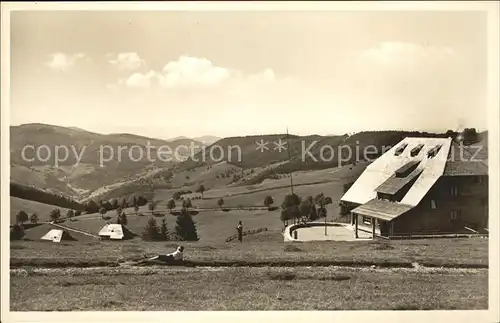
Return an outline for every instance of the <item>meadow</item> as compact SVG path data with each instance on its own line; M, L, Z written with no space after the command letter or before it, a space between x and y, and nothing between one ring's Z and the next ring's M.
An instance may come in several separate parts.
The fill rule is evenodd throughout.
M129 270L125 269L85 270L79 269L39 271L14 271L11 275L11 311L39 311L128 310L132 311L185 310L415 310L488 309L488 270L465 270L458 271L440 270L426 271L402 269L398 270L379 269L375 270L336 268L332 267L320 268L247 268L234 268L159 269L147 268Z

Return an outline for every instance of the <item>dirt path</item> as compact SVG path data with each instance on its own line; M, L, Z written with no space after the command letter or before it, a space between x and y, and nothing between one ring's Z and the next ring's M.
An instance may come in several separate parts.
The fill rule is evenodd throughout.
M112 267L64 268L10 268L11 275L24 276L35 274L40 276L58 274L84 275L95 274L130 274L134 275L157 274L161 274L167 272L200 272L227 271L252 268L259 270L265 271L269 269L268 267L255 267L251 266L235 267L226 266L228 267L204 266L194 267L172 266L136 266L132 264L123 264L118 267ZM488 271L488 269L482 268L454 268L432 267L427 267L416 264L411 268L384 268L373 266L358 267L348 266L329 266L321 268L328 268L332 270L346 271L383 272L387 273L394 272L406 272L410 273L415 272L442 273L455 273L459 274L466 273L475 273ZM296 269L311 269L317 267L311 266L292 266L288 267L280 267L279 270L292 272Z
M99 236L86 231L81 230L77 229L62 225L54 223L52 223L52 225L60 228L64 230L66 230L82 234L96 238L99 238Z

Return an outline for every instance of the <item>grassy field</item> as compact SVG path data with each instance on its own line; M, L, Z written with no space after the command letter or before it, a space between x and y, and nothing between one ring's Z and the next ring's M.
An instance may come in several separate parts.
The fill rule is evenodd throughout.
M196 215L192 215L196 225L200 242L215 243L224 242L226 238L235 234L238 221L242 221L244 225L245 230L251 230L263 228L273 231L283 239L281 235L283 224L280 220L280 215L279 211L256 210L257 211L233 210L228 212L220 211L206 211L200 212ZM78 229L97 234L106 222L100 215L86 215L71 221L66 221L63 225L73 228ZM127 218L128 220L127 229L139 236L140 236L152 215L137 216L131 213ZM168 228L172 234L175 230L177 217L168 213L162 216L154 216L159 226L161 223L162 219L166 219ZM116 219L116 212L110 211L108 215L111 216L110 222L114 223ZM29 234L30 229L26 231L29 238L35 241L36 237Z
M255 266L268 265L290 266L301 265L368 265L410 267L413 262L429 266L464 267L488 267L488 239L476 238L384 241L374 240L347 242L292 242L284 243L281 236L276 232L266 232L243 238L245 242L215 243L181 243L186 247L185 258L188 262L203 265ZM11 266L88 266L100 264L112 265L121 262L141 259L146 256L169 252L176 248L177 242L147 242L139 240L119 241L96 241L88 242L64 242L59 244L36 241L11 241Z
M330 268L231 268L161 269L141 268L130 271L125 269L86 270L78 269L45 271L24 271L11 273L10 297L11 311L21 311L124 310L136 311L145 310L411 310L488 309L488 270L435 271L401 270L340 269Z
M43 221L50 221L50 212L54 209L58 207L61 211L62 216L65 216L68 209L63 208L56 206L37 202L18 198L14 197L10 197L10 218L11 224L15 223L16 219L16 215L19 211L24 210L30 217L32 213L37 213L40 222Z

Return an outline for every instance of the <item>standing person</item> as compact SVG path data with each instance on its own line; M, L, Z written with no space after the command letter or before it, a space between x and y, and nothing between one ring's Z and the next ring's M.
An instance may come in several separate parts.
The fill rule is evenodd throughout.
M236 228L238 233L238 239L240 243L242 242L243 230L243 226L241 221L240 220Z

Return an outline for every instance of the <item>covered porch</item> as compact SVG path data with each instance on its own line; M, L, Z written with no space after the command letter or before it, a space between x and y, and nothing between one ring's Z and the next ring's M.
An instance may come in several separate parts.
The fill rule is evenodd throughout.
M351 225L353 226L355 238L359 237L361 231L366 232L370 232L373 240L376 236L387 237L393 235L394 231L394 219L405 213L413 208L413 206L379 199L373 199L368 202L355 208L351 212Z

